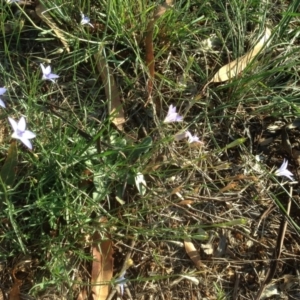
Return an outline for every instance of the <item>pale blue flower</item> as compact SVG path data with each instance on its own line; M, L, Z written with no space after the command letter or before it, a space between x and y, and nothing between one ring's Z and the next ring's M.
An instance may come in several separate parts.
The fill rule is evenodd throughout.
M94 26L90 23L90 19L87 15L86 17L82 12L81 14L81 25L89 25L94 28Z
M0 96L1 96L8 90L6 88L0 88ZM6 107L5 104L1 98L0 99L0 106L4 108Z
M284 176L288 178L293 181L294 181L293 174L294 173L291 173L288 169L287 171L288 160L284 159L282 164L280 168L276 170L274 174L277 176Z
M125 276L124 278L126 272L123 272L115 281L120 290L120 294L123 295L124 293L124 287L126 279Z
M36 135L34 133L28 130L26 130L26 122L24 117L21 117L18 123L13 119L9 117L8 118L13 130L12 138L18 139L23 143L30 149L32 149L32 143L28 140L36 137Z
M170 105L167 116L166 117L164 120L164 123L176 122L180 122L183 121L183 117L178 115L178 113L176 113L176 107L172 105Z
M59 76L55 74L51 73L51 69L50 65L45 68L43 64L40 64L42 71L43 74L42 79L45 80L49 80L55 83L54 79L60 78L59 77Z

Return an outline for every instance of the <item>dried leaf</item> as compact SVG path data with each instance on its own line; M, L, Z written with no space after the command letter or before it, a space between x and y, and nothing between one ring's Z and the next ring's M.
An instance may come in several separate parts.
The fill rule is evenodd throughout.
M259 180L256 176L248 175L240 174L232 177L230 177L230 180L247 180L249 179L256 182Z
M19 280L15 278L14 281L14 283L9 295L9 300L18 300L22 299L20 297L20 288L22 284L22 280Z
M108 297L110 290L110 286L109 282L113 276L113 256L112 241L108 240L102 240L100 234L96 231L93 236L93 247L92 249L93 259L91 279L93 300L104 300Z
M195 202L191 200L183 200L179 202L178 205L183 205L181 206L193 204Z
M11 291L10 291L8 299L11 300L20 300L20 288L23 283L23 281L18 279L15 274L19 268L15 267L12 272L12 276L14 281Z
M69 54L70 50L70 49L67 41L62 30L57 27L54 20L48 12L46 7L40 2L38 2L38 4L35 9L36 13L40 19L46 23L54 32L56 35L60 40Z
M94 56L98 70L105 88L105 93L108 100L108 110L113 122L119 130L123 131L123 125L125 121L124 113L118 88L113 76L110 68L106 60L103 56L100 49Z
M206 244L201 244L201 248L204 252L206 255L212 255L214 251L213 245L210 243Z
M185 241L184 239L184 244L186 252L197 268L197 269L201 270L206 267L201 261L200 255L196 249L194 245L190 240L186 239Z
M251 50L247 53L241 57L221 67L211 80L209 83L214 82L223 82L235 77L241 73L251 62L255 57L261 50L265 45L267 41L271 35L271 33L270 29L266 28L264 36L262 37L252 50Z
M87 296L87 294L86 289L82 289L84 290L81 290L77 298L77 300L84 300L88 299Z
M229 190L235 189L238 185L238 183L236 182L231 182L228 184L220 190L221 193L225 192Z

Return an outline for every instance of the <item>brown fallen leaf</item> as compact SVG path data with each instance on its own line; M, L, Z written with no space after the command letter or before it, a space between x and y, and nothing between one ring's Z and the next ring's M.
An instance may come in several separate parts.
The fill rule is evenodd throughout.
M264 35L255 46L254 48L247 53L241 57L227 64L220 68L216 74L213 77L205 86L203 90L207 87L207 85L213 82L217 83L218 82L223 82L231 79L234 78L242 72L252 61L267 43L268 40L271 35L271 33L270 29L266 28Z
M119 130L123 131L123 125L125 121L124 113L118 88L114 78L112 74L112 71L102 54L101 48L94 56L96 64L98 70L105 88L105 93L108 100L108 109L109 113L112 118L112 121Z
M226 186L221 189L220 190L221 193L225 192L229 190L235 189L238 185L238 183L236 182L230 182L230 183L226 185Z
M13 285L10 291L8 299L11 300L20 300L20 288L23 283L23 281L18 279L15 274L17 272L17 268L14 268L12 272L12 276L14 281Z
M10 292L9 297L8 299L11 300L18 300L22 299L20 297L20 288L22 284L22 280L15 279L14 282L13 286Z
M49 26L60 40L69 54L70 50L70 49L67 41L62 30L57 27L54 20L48 12L47 8L40 2L37 3L39 4L35 7L35 11L38 17Z
M185 239L184 242L184 244L186 252L197 268L197 269L202 270L204 269L202 268L206 268L206 265L201 262L200 254L199 253L196 249L194 245L189 239Z
M113 255L112 241L108 240L102 240L101 236L97 230L93 236L93 245L92 250L93 258L91 278L92 290L92 294L93 300L104 300L108 297L110 290L110 285L109 283L113 276L113 259L112 255Z
M183 205L181 206L193 204L195 202L191 200L183 200L179 202L178 205Z
M86 289L82 289L78 295L77 300L87 300L88 299Z

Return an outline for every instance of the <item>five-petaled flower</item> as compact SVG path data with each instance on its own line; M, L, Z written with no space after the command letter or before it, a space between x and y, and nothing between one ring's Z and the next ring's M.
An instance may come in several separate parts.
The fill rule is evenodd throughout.
M12 139L13 138L18 139L22 142L30 149L32 149L32 145L29 139L32 139L36 137L36 135L32 132L28 130L26 130L26 122L24 117L21 117L18 123L13 119L9 117L8 118L8 119L13 129Z
M279 169L276 170L274 174L277 176L284 176L288 178L293 181L294 180L293 175L288 169L287 171L288 160L284 159L282 164Z
M6 88L0 88L0 96L1 96L8 90ZM1 98L0 99L0 106L4 108L6 107L5 104Z
M176 107L172 105L170 105L166 118L164 119L164 123L177 122L179 122L183 121L183 117L178 115L178 113L176 113Z
M54 79L60 78L59 77L59 76L55 74L51 73L51 67L50 65L45 68L43 64L40 64L42 71L43 74L42 79L45 80L49 80L55 83Z
M90 19L87 15L86 17L82 12L81 14L81 25L89 25L94 28L94 26L90 23Z

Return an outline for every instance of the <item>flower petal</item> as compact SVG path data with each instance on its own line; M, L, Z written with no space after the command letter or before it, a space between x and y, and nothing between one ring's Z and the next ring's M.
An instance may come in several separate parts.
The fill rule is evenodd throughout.
M18 128L18 125L16 121L9 117L8 118L8 119L11 125L14 132L16 132Z
M45 68L43 64L40 64L42 70L43 76L46 76L50 74L51 72L51 66L50 65Z
M17 131L14 131L11 137L16 139L20 139L21 137L22 136L18 135Z
M6 88L0 88L0 95L2 95L8 90Z
M26 127L26 122L24 117L22 116L19 121L17 127L18 125L18 130L19 130L23 132L25 131Z
M19 138L22 143L30 149L32 150L32 146L31 142L27 139L23 137L22 137L20 138Z
M59 78L59 75L54 74L50 73L52 74L49 74L48 79L55 79Z
M26 129L22 136L23 138L27 139L31 139L36 137L36 134L31 131L27 130Z
M4 101L0 99L0 106L4 108L6 107L4 102L2 102Z
M40 64L41 70L42 68L42 73L45 74L46 72L46 70L43 64Z
M176 113L176 107L171 104L168 111L168 115L171 114Z

